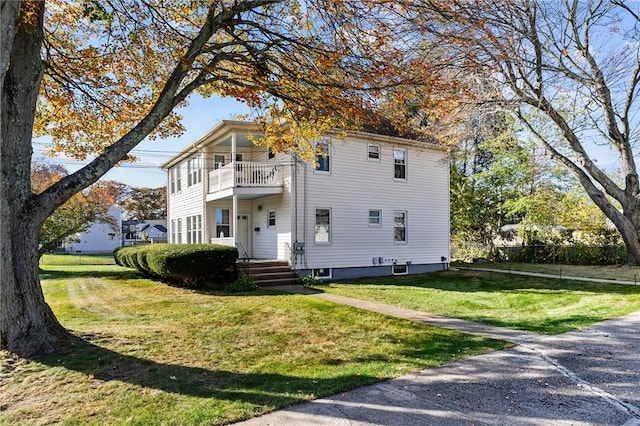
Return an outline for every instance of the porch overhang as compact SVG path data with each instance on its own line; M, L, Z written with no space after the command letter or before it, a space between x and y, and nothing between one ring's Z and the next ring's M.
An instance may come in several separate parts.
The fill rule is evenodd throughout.
M263 196L279 194L283 193L283 186L265 186L263 187L233 187L207 194L206 199L207 202L219 200L232 199L234 195L239 199L248 200L263 197Z

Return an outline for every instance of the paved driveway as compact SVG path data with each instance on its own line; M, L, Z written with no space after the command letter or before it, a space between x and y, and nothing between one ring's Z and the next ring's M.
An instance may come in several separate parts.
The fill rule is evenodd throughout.
M386 305L341 298L334 301L405 318L426 323L434 323L474 334L503 338L516 343L516 347L475 357L329 397L298 405L240 423L247 426L266 425L548 425L609 425L640 426L640 312L598 324L582 330L551 337L506 330L501 334L498 328L439 317ZM331 295L318 294L312 297L335 298Z

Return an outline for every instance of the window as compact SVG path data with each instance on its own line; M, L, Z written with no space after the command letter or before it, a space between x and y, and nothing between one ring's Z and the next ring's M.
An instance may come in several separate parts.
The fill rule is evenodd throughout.
M235 160L237 162L242 162L243 160L243 154L241 153L236 153Z
M177 219L177 236L176 243L182 243L182 219Z
M320 268L316 269L312 269L312 275L316 277L323 278L331 278L331 268Z
M315 169L316 171L325 172L330 172L330 161L329 144L328 140L324 140L316 142L315 147L316 158Z
M380 227L381 225L381 210L369 210L368 217L368 225L371 227Z
M178 242L176 238L176 220L174 219L172 219L171 224L171 241L172 243L176 243Z
M270 160L275 158L276 156L277 155L273 152L272 148L268 148L268 159Z
M406 149L394 149L394 178L397 179L406 180Z
M201 182L201 156L197 156L192 158L188 160L187 164L188 174L188 186L191 186Z
M226 237L230 236L230 218L229 209L216 209L215 211L216 233L216 237Z
M394 211L394 242L407 242L407 211Z
M276 225L276 211L274 210L270 211L268 211L268 215L267 224L268 228L275 227Z
M315 211L315 242L320 243L329 244L331 241L330 227L331 215L331 209L327 208L316 208Z
M114 240L115 238L115 233L108 233L108 239L110 240Z
M177 192L181 192L181 176L180 167L178 164L175 168L176 178L176 190Z
M380 159L380 145L376 144L368 144L368 159L370 160L379 161Z
M176 167L170 169L169 175L170 177L170 191L173 195L176 191Z
M392 267L392 271L393 275L403 275L408 274L408 268L407 264L396 264L394 263Z
M225 162L225 156L223 155L218 154L214 155L214 170L216 170L224 166Z
M202 228L202 216L200 215L193 216L187 217L187 243L198 244L202 242L201 232Z

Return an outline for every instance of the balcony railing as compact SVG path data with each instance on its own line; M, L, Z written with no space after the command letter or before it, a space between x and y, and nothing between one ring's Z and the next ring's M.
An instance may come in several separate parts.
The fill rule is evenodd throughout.
M272 163L242 162L234 162L226 165L216 170L209 172L209 192L212 193L227 189L234 187L259 187L282 186L282 177L280 173L282 166Z

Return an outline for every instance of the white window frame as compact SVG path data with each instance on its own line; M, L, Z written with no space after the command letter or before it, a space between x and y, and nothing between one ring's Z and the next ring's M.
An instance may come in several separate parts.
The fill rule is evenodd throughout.
M188 177L188 187L192 186L198 183L201 183L201 156L197 155L189 159L187 163Z
M184 242L182 240L182 220L183 219L179 218L177 220L177 239L176 243L180 244L180 243Z
M378 209L369 209L368 212L368 226L371 227L381 227L382 225L382 210ZM372 216L372 212L377 212L379 216ZM372 219L377 219L377 224L376 221L372 222Z
M176 175L176 168L174 167L172 168L171 168L169 172L170 182L170 192L171 194L175 194L176 192L176 181L175 183Z
M328 139L322 139L314 143L315 160L314 161L314 173L323 174L331 174L331 145ZM319 145L326 145L326 151L324 147L322 149L323 152L319 153ZM325 167L320 168L321 165L324 166L326 165L326 170Z
M192 242L192 216L188 216L186 219L186 228L187 244L191 244Z
M405 263L406 264L398 264L394 263L392 266L392 275L407 275L409 272L409 265Z
M179 193L181 192L181 176L180 165L176 165L175 167L176 173L176 192Z
M401 181L406 181L407 177L408 165L407 167L408 160L407 162L408 153L406 148L394 148L393 153L393 172L394 180ZM404 177L397 177L397 167L403 167ZM396 157L396 152L402 152L403 156L402 163L399 163Z
M314 232L314 241L316 245L330 245L332 241L331 227L332 217L332 213L331 208L323 207L318 207L314 209L314 225L315 223ZM328 211L328 224L318 224L318 213L320 210L324 210ZM319 227L326 227L327 229L326 233L327 237L327 241L318 239L319 234L318 231Z
M276 220L276 210L269 210L267 213L267 228L275 228L276 226L277 221ZM271 224L271 222L273 219L273 224ZM273 217L270 216L273 214Z
M228 229L228 233L225 233L225 238L231 236L231 226L230 209L222 208L216 208L214 213L215 215L215 222L216 238L219 238L220 234L218 227L225 227ZM228 222L226 223L221 221L225 218L224 212L227 211L227 218ZM220 211L220 218L218 218L218 211Z
M214 154L213 158L214 162L214 170L216 170L222 168L225 164L226 160L226 156L223 154ZM223 161L219 162L221 161L217 161L221 159Z
M176 236L177 227L176 223L176 219L172 219L171 222L171 243L177 243Z
M379 162L381 161L381 144L369 143L367 146L367 159L368 161ZM375 147L377 150L377 152L371 150ZM372 153L373 154L377 155L377 158L376 156L372 157Z
M332 277L332 269L330 268L314 268L316 269L312 269L312 276L324 279L331 279Z
M407 244L408 240L408 212L405 210L394 210L393 215L393 238L394 244ZM400 240L396 239L396 229L403 228L404 230L404 239ZM396 217L397 214L403 214L403 219L402 226L399 226Z

